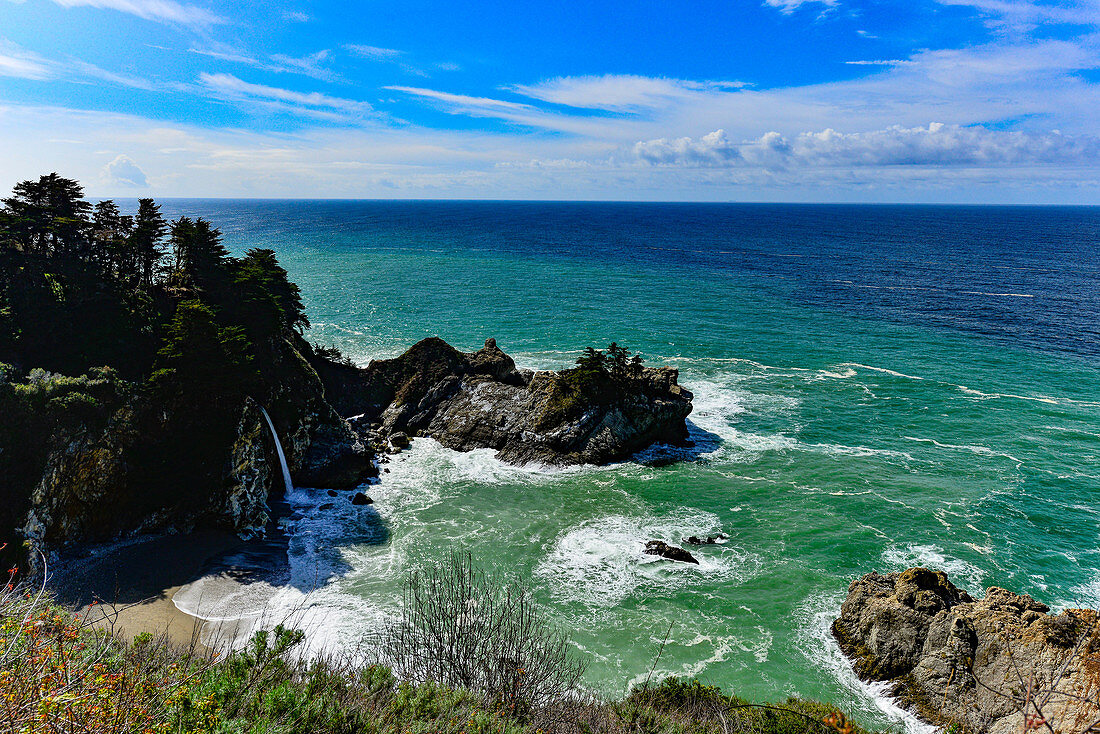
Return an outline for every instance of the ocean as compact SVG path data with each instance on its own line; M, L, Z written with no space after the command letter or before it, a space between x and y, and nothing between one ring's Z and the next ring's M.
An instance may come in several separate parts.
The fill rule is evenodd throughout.
M773 700L796 694L838 703L869 725L922 729L852 674L827 632L852 579L920 564L941 570L974 595L994 584L1032 595L1053 607L1100 605L1100 209L1010 207L171 200L164 213L204 216L220 227L231 250L271 247L302 290L315 342L336 345L358 363L397 355L421 338L436 334L463 350L475 350L490 336L524 368L567 368L585 347L619 342L655 365L672 365L695 396L690 428L697 447L667 465L668 449L654 449L629 464L550 471L501 465L488 450L460 454L420 438L369 491L376 505L319 510L326 493L298 487L288 498L289 577L223 594L200 582L176 595L179 607L210 618L246 614L259 607L297 609L318 643L353 648L395 613L405 573L458 551L469 551L482 566L531 583L548 616L568 630L578 653L590 661L586 685L611 696L646 678L671 625L655 675L691 675L749 698ZM643 541L723 532L730 541L698 549L699 567L671 563L642 554Z

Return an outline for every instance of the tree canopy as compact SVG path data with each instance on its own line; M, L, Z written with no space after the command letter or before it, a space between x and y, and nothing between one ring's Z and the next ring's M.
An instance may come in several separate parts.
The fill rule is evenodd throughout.
M115 201L88 202L79 183L54 173L14 185L12 195L0 203L0 361L27 368L40 367L66 374L79 374L93 366L113 365L131 379L148 377L152 371L191 365L195 375L206 340L223 343L222 365L236 362L229 353L254 354L270 339L302 332L308 325L299 291L270 249L253 249L236 258L223 243L221 232L203 218L180 217L168 223L153 199L139 199L136 212L124 215Z
M623 380L640 377L644 368L644 361L641 354L631 355L630 351L616 342L612 342L604 352L590 346L585 348L582 354L576 361L577 368L582 371L594 373L601 373L614 379Z

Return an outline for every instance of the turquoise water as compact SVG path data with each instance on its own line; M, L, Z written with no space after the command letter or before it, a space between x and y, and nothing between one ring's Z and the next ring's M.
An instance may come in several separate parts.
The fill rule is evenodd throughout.
M299 489L292 495L291 550L296 585L278 592L288 605L305 597L326 640L350 646L396 609L399 579L411 569L463 548L485 565L530 581L548 612L570 630L579 653L589 658L588 685L612 695L645 678L671 622L657 674L693 675L751 698L776 699L793 693L838 702L873 724L916 727L852 677L827 633L850 580L872 570L889 571L920 564L943 569L972 593L999 584L1057 606L1100 606L1100 381L1097 374L1100 214L1088 209L981 209L921 207L759 207L378 202L174 202L165 208L207 216L224 229L231 247L272 246L303 291L315 341L335 344L358 362L396 355L420 338L436 334L469 351L491 336L525 368L569 366L583 347L618 340L656 364L674 365L695 397L691 428L698 444L694 460L658 467L636 463L558 471L507 467L482 450L463 455L418 439L372 489L377 515L351 508L320 512L325 493ZM642 555L643 542L720 532L730 535L729 544L699 549L700 567L670 564Z

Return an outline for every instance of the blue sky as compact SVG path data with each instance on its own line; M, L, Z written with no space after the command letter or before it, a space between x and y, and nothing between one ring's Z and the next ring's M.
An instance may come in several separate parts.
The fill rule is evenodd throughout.
M1100 0L740 0L681 2L442 2L428 1L238 3L171 0L0 0L0 189L51 169L82 180L91 195L316 197L1100 203Z

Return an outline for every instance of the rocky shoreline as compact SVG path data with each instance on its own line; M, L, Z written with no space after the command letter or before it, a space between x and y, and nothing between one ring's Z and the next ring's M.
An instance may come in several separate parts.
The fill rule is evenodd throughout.
M462 353L437 337L421 341L397 359L373 361L366 369L334 361L296 334L267 344L263 388L240 403L232 435L200 457L206 484L185 495L153 491L160 472L171 471L173 443L203 427L193 422L196 411L191 404L154 404L137 387L108 374L95 380L48 376L34 387L53 396L75 385L100 396L96 410L87 414L63 413L42 452L40 476L27 477L32 484L19 532L32 549L57 557L76 552L83 546L107 543L138 535L191 532L194 528L217 527L245 536L261 534L270 517L269 498L284 488L279 462L264 411L269 414L295 486L334 490L352 489L377 477L386 454L407 448L410 436L430 436L451 449L494 448L500 460L515 464L602 464L623 460L657 442L683 445L687 440L686 416L691 412L691 393L678 386L676 369L644 368L625 379L573 369L559 372L521 370L491 339L477 352ZM370 503L365 495L351 498L354 504Z
M1055 732L1085 731L1100 718L1100 631L1095 610L1068 609L1054 616L1048 607L1030 597L991 586L980 601L954 586L943 572L913 567L905 571L883 575L873 572L853 582L831 631L859 677L866 681L887 681L900 703L931 723L969 734L1002 734L1039 729Z

